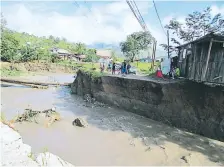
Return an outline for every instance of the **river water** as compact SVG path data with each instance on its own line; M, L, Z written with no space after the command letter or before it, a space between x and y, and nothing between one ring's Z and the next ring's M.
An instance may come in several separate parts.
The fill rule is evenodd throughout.
M62 116L62 120L53 124L48 129L43 125L32 123L23 123L15 125L21 135L22 135L24 143L29 144L32 148L32 152L42 152L47 150L59 156L65 160L75 165L186 165L224 165L224 143L180 130L120 109L108 106L103 107L95 106L88 104L80 97L72 94L69 87L60 87L58 88L52 87L48 89L33 89L28 87L11 84L1 83L1 109L9 120L19 112L23 112L25 108L31 108L37 110L42 110L54 107ZM22 79L41 81L72 82L74 79L72 75L54 75L48 76L34 76ZM88 122L89 126L85 128L76 127L72 125L72 121L78 117L82 117Z

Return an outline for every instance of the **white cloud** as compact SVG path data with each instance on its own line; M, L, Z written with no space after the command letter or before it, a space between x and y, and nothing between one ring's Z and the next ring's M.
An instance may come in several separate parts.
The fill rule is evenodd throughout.
M92 14L86 6L81 6L74 11L74 13L67 15L60 12L55 12L58 10L54 10L53 11L54 7L48 5L44 5L45 1L39 4L27 3L20 3L12 4L9 6L3 6L2 10L7 22L8 27L21 32L25 32L39 36L47 36L51 35L61 37L65 37L68 41L77 42L82 42L87 44L91 44L101 42L108 44L113 44L118 43L126 38L126 35L132 33L132 32L141 30L141 28L131 12L128 6L123 0L119 2L115 2L107 3L103 5L93 5L91 8ZM141 11L147 11L150 6L148 2L137 2L138 6ZM48 7L51 8L48 13ZM75 10L75 4L74 7Z
M212 5L211 8L211 15L214 17L216 14L221 13L221 15L224 15L224 5L220 6Z
M162 20L162 23L165 27L165 25L169 24L170 20L172 20L174 18L178 21L183 24L185 23L185 16L176 16L176 14L171 14L167 16Z

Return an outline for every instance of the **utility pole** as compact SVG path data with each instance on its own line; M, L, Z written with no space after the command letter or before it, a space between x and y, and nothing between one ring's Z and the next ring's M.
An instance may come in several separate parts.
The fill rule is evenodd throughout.
M152 69L154 69L155 59L156 48L157 42L154 38L153 42L153 46L152 59Z
M168 46L168 60L170 58L169 49L169 29L167 30L167 34Z

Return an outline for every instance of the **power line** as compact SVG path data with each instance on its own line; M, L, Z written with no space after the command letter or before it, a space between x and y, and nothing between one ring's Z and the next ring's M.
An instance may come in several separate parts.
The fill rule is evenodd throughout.
M86 1L84 1L87 6L88 9L90 13L94 13L92 11L88 5ZM93 19L98 23L99 25L99 21L97 19Z
M74 0L74 2L77 8L81 8L80 7L79 3ZM86 18L90 19L90 17L84 13L83 14ZM97 20L96 23L98 23ZM95 24L95 22L93 23ZM95 25L95 26L96 26L97 25Z
M145 22L138 8L136 3L135 2L134 0L133 2L139 14L140 18L143 23L144 28L147 30L148 30Z
M135 2L130 1L126 0L126 1L135 17L144 31L145 31L149 30L147 29L147 25L146 25L144 20L143 17L142 17L140 12Z
M167 35L162 24L160 17L157 10L156 5L154 1L154 0L153 1L154 7L158 18L161 26L166 36L167 36Z
M141 14L137 5L134 0L130 1L126 0L126 1L135 17L144 31L148 31L147 25L146 24ZM153 43L152 58L154 63L154 58L156 50L156 43L157 43L155 38L153 36Z

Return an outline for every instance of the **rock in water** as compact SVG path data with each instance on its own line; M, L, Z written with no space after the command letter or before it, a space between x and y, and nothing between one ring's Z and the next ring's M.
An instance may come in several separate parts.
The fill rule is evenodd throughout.
M73 121L73 125L75 125L81 127L87 127L88 125L86 121L81 118L77 118Z

